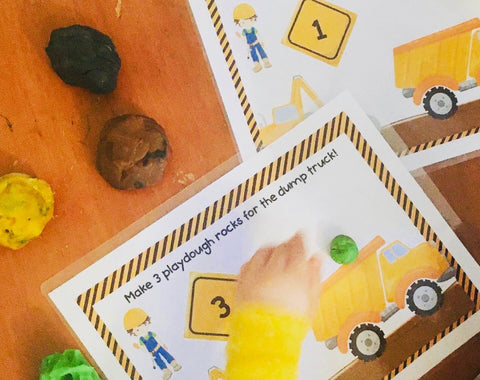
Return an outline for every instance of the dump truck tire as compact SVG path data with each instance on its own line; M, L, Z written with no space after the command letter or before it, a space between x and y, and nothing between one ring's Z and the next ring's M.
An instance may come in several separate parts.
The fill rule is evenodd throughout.
M423 100L423 104L424 108L428 113L431 117L438 119L447 119L455 114L458 108L457 103L457 99L454 93L450 89L441 86L437 86L432 88L425 93Z
M414 282L407 291L406 300L409 309L419 316L428 316L432 315L439 310L443 303L443 295L440 286L434 281L427 279L421 279Z
M382 355L385 349L386 343L384 332L376 325L369 323L364 323L357 326L350 335L349 347L353 355L365 362L373 361Z

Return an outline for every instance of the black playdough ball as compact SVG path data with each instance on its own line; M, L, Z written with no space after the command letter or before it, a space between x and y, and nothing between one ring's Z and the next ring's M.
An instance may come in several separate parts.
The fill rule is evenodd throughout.
M104 94L111 92L116 88L117 82L117 78L121 65L121 61L113 43L110 37L94 29L87 26L77 25L73 25L68 27L56 29L51 32L50 40L46 50L51 62L52 67L64 82L70 85L85 88L95 93Z

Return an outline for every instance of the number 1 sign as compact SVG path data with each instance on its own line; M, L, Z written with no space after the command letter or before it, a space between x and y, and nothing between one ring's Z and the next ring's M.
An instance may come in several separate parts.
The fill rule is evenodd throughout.
M332 65L336 67L339 63L349 37L356 19L356 15L352 12L326 2L314 0L301 0L294 14L286 34L282 42L286 45Z

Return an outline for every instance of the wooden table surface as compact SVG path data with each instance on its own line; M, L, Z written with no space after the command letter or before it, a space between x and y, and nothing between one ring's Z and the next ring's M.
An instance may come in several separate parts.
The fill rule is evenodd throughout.
M96 257L103 255L239 163L238 153L193 21L186 0L103 0L9 0L0 2L0 13L3 21L0 30L0 174L21 170L50 182L55 194L55 213L41 237L17 252L0 247L0 343L0 360L9 379L37 379L40 361L47 355L69 348L80 348L76 340L40 291L41 284L93 250ZM95 171L95 152L99 131L107 119L125 113L141 113L152 117L165 127L171 143L173 154L162 182L152 188L124 192L113 189ZM48 42L51 30L77 23L93 27L107 34L113 39L122 61L117 90L110 94L102 96L65 85L51 69L44 49ZM441 379L446 370L440 366L435 369L435 379Z
M430 198L447 220L459 238L480 265L480 191L480 152L476 151L453 159L431 165L416 172L414 176ZM415 147L428 142L466 131L470 131L480 126L480 99L459 106L457 113L452 117L446 120L440 121L425 115L400 122L386 128L382 132L391 145L399 152ZM447 358L439 365L423 376L421 380L441 380L446 379L473 380L480 372L480 333L471 339ZM423 330L419 330L417 334L422 336Z
M79 345L40 291L42 283L95 248L100 256L143 228L238 163L238 152L209 68L196 28L186 1L148 0L122 0L119 18L116 9L118 0L11 0L0 2L0 14L3 20L0 31L0 175L13 171L27 172L48 181L55 192L55 213L41 237L17 252L0 247L0 343L0 362L4 366L2 378L8 374L9 379L35 379L43 356ZM95 170L95 151L100 129L108 119L125 113L141 113L151 117L164 126L172 146L172 156L161 183L151 188L132 191L121 191L111 188ZM122 61L117 88L112 94L102 96L64 84L51 69L45 50L52 29L78 23L93 27L112 37Z

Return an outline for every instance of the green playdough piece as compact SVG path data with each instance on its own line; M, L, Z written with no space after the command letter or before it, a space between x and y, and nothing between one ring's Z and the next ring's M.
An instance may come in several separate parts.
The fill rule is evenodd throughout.
M359 251L355 241L351 238L345 235L337 235L332 241L330 245L330 253L333 260L338 263L343 264L349 264L353 262L357 259Z
M100 380L99 376L93 367L88 363L79 350L73 349L69 349L61 353L56 353L45 357L42 361L40 369L40 380Z

